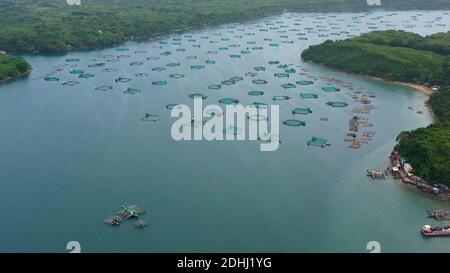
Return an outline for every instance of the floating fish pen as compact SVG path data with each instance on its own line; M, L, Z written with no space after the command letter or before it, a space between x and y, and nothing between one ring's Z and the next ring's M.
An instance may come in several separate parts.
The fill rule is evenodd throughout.
M240 59L241 57L241 55L234 54L229 56L231 57L229 58Z
M254 102L249 106L252 107L259 109L262 108L267 108L268 106L268 104L266 103L258 102Z
M280 78L286 78L290 77L290 74L286 73L275 73L274 76Z
M172 68L181 66L180 65L180 63L170 63L165 65L168 67L171 67Z
M306 126L306 123L303 121L298 120L294 119L291 119L283 121L283 125L284 124L288 126L295 127Z
M206 60L206 62L204 63L209 64L213 64L217 63L213 60Z
M247 72L246 71L245 76L251 77L255 77L259 74L256 72Z
M282 96L276 95L278 96L274 96L271 98L275 101L282 101L289 100L293 97L287 96Z
M145 211L137 206L138 205L122 205L122 210L116 213L116 215L112 216L109 217L104 220L104 223L111 226L114 225L119 225L123 222L133 217L139 217L145 213Z
M326 87L322 87L322 90L326 92L339 92L340 90L341 89L336 87L330 86L324 86Z
M82 74L85 72L83 70L75 69L71 70L68 72L71 74L76 74L77 75Z
M247 116L248 119L252 121L266 121L269 119L265 116L260 114L254 114L256 115L251 115Z
M77 58L70 58L65 60L67 61L65 62L74 63L72 62L77 62L81 61Z
M242 133L244 131L241 128L232 126L230 126L228 127L224 129L223 128L223 133L226 134L237 135Z
M300 93L300 97L303 99L317 99L318 97L319 96L313 93Z
M291 69L287 69L286 68L285 73L292 74L296 73L296 70L293 68L289 68Z
M265 142L280 142L279 137L278 135L266 132L258 136L258 140Z
M103 86L96 87L95 90L101 91L105 91L112 90L113 88L113 86L105 85L101 85Z
M80 84L80 82L76 81L66 81L62 82L62 85L67 86L74 86Z
M295 108L292 112L292 114L296 114L307 115L312 113L313 112L311 108Z
M235 104L239 103L239 100L232 98L222 98L224 99L220 99L219 102L219 103L224 104Z
M167 109L171 110L175 108L181 107L181 105L177 104L167 104L166 107Z
M203 121L197 120L196 121L193 117L190 122L191 123L183 124L184 125L188 127L197 128L198 128L203 126L205 122Z
M285 89L289 89L296 88L296 85L292 83L289 83L285 84L281 84L281 87Z
M144 77L148 77L148 73L140 72L141 73L136 73L135 76L140 78Z
M44 77L44 80L47 81L59 81L59 78L55 77L50 77L46 76L48 77Z
M169 77L176 79L180 79L185 77L185 75L183 74L170 74Z
M86 79L94 77L94 75L92 74L86 73L82 73L84 74L80 74L79 77L79 78L83 78Z
M252 52L248 50L242 50L240 53L244 55L250 54Z
M353 116L355 117L352 117L349 121L349 131L352 132L358 132L359 128L359 117Z
M265 71L266 69L267 68L261 66L259 67L254 67L254 70L259 72L260 71Z
M200 93L193 93L188 96L188 97L192 99L194 99L199 98L203 100L207 99L207 96Z
M356 139L349 139L348 142L349 142L348 146L349 148L358 149L360 148L362 143L361 142L360 140Z
M258 79L251 81L255 84L259 84L257 85L263 84L267 84L268 82L266 80L262 79Z
M221 85L210 85L209 84L208 89L213 90L217 90L221 89Z
M152 85L160 86L163 86L167 84L167 81L163 80L159 80L158 81L154 81L153 80Z
M233 85L236 83L234 81L230 80L225 80L220 83L223 85Z
M369 131L364 131L363 133L363 137L370 139L374 137L373 136L377 133L374 131L373 131L367 130Z
M310 146L314 146L321 147L323 148L327 146L331 146L331 144L329 140L320 138L314 136L312 139L307 142L307 145Z
M154 122L159 120L161 118L160 115L151 114L147 113L145 113L143 117L142 116L141 121L150 121Z
M114 68L110 68L108 67L106 68L105 68L101 71L108 72L113 72L118 70Z
M214 109L210 107L206 109L205 109L204 113L206 114L204 115L211 117L218 116L222 116L223 114L223 112L221 108Z
M243 81L243 77L237 76L235 76L229 79L234 82L235 82L235 83L239 81Z
M348 103L336 101L332 102L327 102L326 105L337 108L340 108L348 106Z
M120 77L116 79L115 78L115 82L119 82L124 83L131 81L131 80L130 78Z
M297 81L296 84L304 86L311 85L315 83L312 81L308 81L304 80L306 81Z
M123 93L128 94L137 94L142 92L142 90L135 88L128 88L124 90Z
M87 66L91 68L96 68L100 67L105 66L105 63L94 63L96 64L91 64Z
M131 62L130 65L131 66L139 66L143 65L143 62L139 61L133 61L135 62Z
M162 56L169 56L173 54L169 51L167 51L160 54Z
M129 48L117 48L116 51L122 52L129 51Z
M264 92L262 91L253 90L249 92L248 91L248 95L253 96L259 96L264 95Z
M190 68L196 70L203 69L206 67L203 65L192 65Z
M271 65L277 65L281 62L277 61L269 61L268 64Z
M150 70L158 72L164 71L167 69L163 67L154 67Z

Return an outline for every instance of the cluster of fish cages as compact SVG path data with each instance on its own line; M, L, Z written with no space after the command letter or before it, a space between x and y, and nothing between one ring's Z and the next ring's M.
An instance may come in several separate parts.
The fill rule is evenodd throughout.
M219 57L226 58L226 65L231 62L236 66L241 66L248 56L254 55L264 49L279 50L294 46L302 45L309 39L325 40L332 36L338 38L352 37L363 32L383 26L387 28L401 28L406 29L414 27L415 20L412 16L409 25L403 22L395 24L384 23L382 18L392 18L396 16L387 14L377 18L369 13L351 18L346 23L334 17L312 15L304 16L288 14L277 20L268 19L251 26L230 25L223 30L216 30L210 35L188 32L167 36L156 42L149 43L148 48L139 48L135 50L125 47L120 47L89 60L71 57L67 59L40 78L51 84L58 84L68 88L78 88L81 83L89 82L89 86L95 90L122 96L148 96L153 94L147 90L166 90L167 86L177 86L184 81L190 81L194 75L208 78L221 63ZM219 98L218 93L227 88L246 89L241 93L252 98L257 96L259 101L248 103L256 108L265 107L271 103L303 103L294 106L291 115L314 115L309 107L316 102L335 108L331 111L347 111L346 107L350 105L355 106L352 111L356 114L367 115L376 109L372 104L376 97L373 92L357 87L353 84L333 77L316 77L307 68L280 60L272 59L259 63L237 75L230 75L207 83L181 95L173 103L163 102L167 109L172 110L179 103L185 105L187 98L201 98L205 100L215 100L222 104L236 104L246 99L238 97ZM350 130L346 140L351 148L359 148L362 144L367 143L373 138L373 134L369 133L361 136L359 130ZM285 126L300 127L307 125L304 121L288 118L284 122ZM160 119L160 113L145 113L143 117L136 117L143 121L156 121ZM373 127L372 123L359 117L356 127ZM110 73L110 81L102 81L98 74ZM278 91L265 90L265 86L271 86L274 82ZM248 119L255 121L267 119L266 117L253 116ZM351 100L343 99L341 94L345 92L350 95ZM444 24L444 20L437 20L431 24ZM304 27L305 22L312 23L315 27ZM322 116L319 121L328 121L328 117ZM199 126L199 122L195 121L189 126ZM372 19L371 24L365 23L364 19ZM255 36L264 37L256 40ZM319 112L320 108L314 108Z

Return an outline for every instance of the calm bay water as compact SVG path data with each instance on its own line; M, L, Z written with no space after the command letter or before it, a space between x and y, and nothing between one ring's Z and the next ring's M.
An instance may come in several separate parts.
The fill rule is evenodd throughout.
M419 232L421 225L433 222L426 218L426 210L446 206L393 180L373 181L364 176L367 168L386 168L388 155L395 143L395 137L402 131L427 126L432 118L424 103L427 99L424 94L403 87L345 74L300 61L300 52L312 44L317 44L327 39L341 39L376 29L403 29L424 35L449 30L449 14L442 11L427 12L380 12L369 14L286 14L243 24L233 24L190 33L177 34L146 42L130 42L119 47L83 52L74 52L64 56L25 56L35 69L28 78L0 86L0 205L6 211L0 226L0 251L65 252L67 241L79 241L84 252L313 252L367 252L366 243L377 240L385 252L446 252L450 250L450 239L424 239ZM259 152L259 142L244 141L224 142L176 142L171 138L170 129L173 121L165 105L172 103L193 104L187 95L198 92L207 95L205 103L212 104L225 97L238 98L244 105L257 101L273 104L272 95L290 95L293 99L279 102L281 121L293 117L291 111L296 107L311 107L314 113L298 119L306 121L306 127L298 128L281 125L280 136L283 142L276 152ZM346 88L336 93L320 91L329 82L324 77L338 79L356 88L374 93L373 105L377 108L368 117L376 133L374 140L357 150L350 150L344 141L353 107L360 107L350 97ZM103 219L117 211L122 203L137 203L148 212L144 216L151 225L143 231L136 231L131 222L111 228L102 223ZM281 70L267 62L275 60L297 70L289 79L273 77ZM234 76L245 77L242 82L216 90L208 90L208 85L215 84ZM333 143L325 149L305 146L312 136L325 137ZM267 85L256 85L244 74L259 66L267 68L255 77L267 80ZM313 78L314 85L283 90L280 84L308 79ZM45 81L40 77L65 64L64 70L54 74L60 81ZM145 112L162 115L158 122L140 122ZM70 69L81 69L96 76L80 80ZM324 103L335 100L350 103L347 108L331 108ZM311 92L320 95L316 101L299 98L299 92ZM131 95L122 92L129 87L142 89L142 93ZM247 94L252 89L266 92L262 97L252 97ZM105 92L93 90L100 85L112 85L113 89ZM60 84L70 80L80 81L79 85L71 87ZM167 85L158 87L150 82L166 79ZM119 76L133 79L126 83L114 82ZM173 79L168 76L175 73L184 74L185 78ZM204 64L204 69L194 70L191 65ZM88 67L96 63L105 63L104 67ZM148 73L148 77L135 77L140 72ZM166 67L170 63L180 63L180 67ZM154 67L165 67L166 71L154 71ZM205 64L205 60L214 60L216 64ZM80 62L65 62L76 57ZM320 117L328 117L328 122L320 121ZM116 71L104 72L105 66ZM240 54L241 58L230 58L234 54ZM160 54L168 51L173 54L167 56ZM141 66L129 64L143 61Z

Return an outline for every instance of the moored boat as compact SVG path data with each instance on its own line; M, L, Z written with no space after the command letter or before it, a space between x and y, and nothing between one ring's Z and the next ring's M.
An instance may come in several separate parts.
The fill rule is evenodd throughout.
M437 237L441 237L450 236L450 225L441 227L441 226L436 227L432 227L429 225L424 225L421 231L424 236Z

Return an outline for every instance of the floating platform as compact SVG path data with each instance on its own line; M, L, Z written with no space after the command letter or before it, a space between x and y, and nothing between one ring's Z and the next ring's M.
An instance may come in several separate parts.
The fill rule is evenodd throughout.
M312 139L307 142L307 145L310 146L310 145L324 148L324 147L329 146L331 146L331 144L329 140L316 137L312 137Z
M138 205L130 205L124 204L126 205L122 205L122 210L121 210L115 214L117 215L111 216L109 217L104 220L104 223L111 226L115 225L119 225L123 222L133 217L139 217L145 213L145 211L137 206Z
M427 211L429 215L428 217L430 218L434 218L434 219L443 221L446 220L450 220L450 215L449 217L450 212L442 210L443 209L436 209L438 210L429 211L429 210Z

